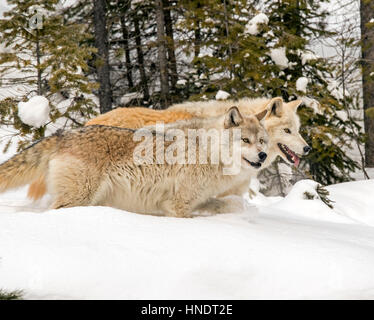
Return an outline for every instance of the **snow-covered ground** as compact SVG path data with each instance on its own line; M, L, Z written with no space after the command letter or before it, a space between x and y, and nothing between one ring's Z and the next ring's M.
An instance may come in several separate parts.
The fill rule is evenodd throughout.
M269 198L258 196L252 200L246 199L249 204L247 212L208 216L203 216L187 219L147 216L104 207L82 207L59 210L46 211L48 197L33 206L26 198L26 188L0 195L0 288L7 290L23 289L26 299L253 299L261 298L278 299L296 298L307 299L321 298L374 299L374 196L374 179L336 185L328 187L336 207L332 210L319 200L303 200L303 191L310 189L311 181L300 181L286 197Z
M202 216L186 219L146 216L104 207L84 207L47 211L49 196L34 205L26 197L27 187L0 195L0 288L9 291L21 289L26 299L166 299L250 299L254 298L285 299L289 298L318 299L374 299L374 180L367 180L329 186L330 198L335 202L332 210L319 200L303 200L304 190L313 193L312 181L302 181L296 184L287 197L266 197L259 195L253 199L245 198L249 208L246 212L209 216ZM0 163L9 158L16 150L14 144L6 155L0 152ZM12 133L2 127L1 136ZM368 173L374 178L374 169Z
M48 211L48 196L34 204L26 199L26 188L0 194L0 288L7 291L22 290L26 299L250 299L255 298L284 299L291 298L312 299L317 298L374 299L374 196L374 180L367 180L329 186L330 198L334 201L334 209L330 209L320 200L303 200L304 190L313 193L313 181L300 181L286 197L265 197L260 194L253 199L242 199L248 203L246 212L183 219L148 216L102 207L84 207ZM12 145L7 154L1 152L6 142L5 136L12 134L13 130L2 127L0 131L0 164L16 152L16 144ZM357 172L355 178L362 179L362 173ZM374 169L368 173L374 178Z
M319 200L303 200L304 191L310 191L313 182L301 180L286 197L266 197L259 195L253 199L242 199L248 203L246 212L181 219L140 215L105 207L85 207L48 211L48 197L35 204L26 199L26 188L0 194L0 288L7 291L22 290L26 299L166 299L250 299L254 298L285 299L289 298L314 299L374 299L374 180L368 180L328 186L334 205L332 210ZM271 50L271 58L282 68L286 68L289 64L283 47ZM22 96L27 87L19 86L0 88L0 99L9 96ZM5 142L1 139L13 133L12 129L0 129L0 164L15 152L15 144L5 156L1 152ZM248 24L248 32L255 35L258 31L258 23L267 23L266 17L259 14ZM305 91L308 79L299 78L298 91ZM216 99L226 99L230 94L226 92L218 91ZM319 56L331 56L322 44ZM40 126L27 115L22 119L27 123ZM357 150L348 153L359 160ZM0 2L0 17L6 5ZM356 172L355 178L362 179L362 173ZM202 48L202 54L211 54L206 49ZM374 178L374 169L368 174ZM0 51L6 49L0 43Z

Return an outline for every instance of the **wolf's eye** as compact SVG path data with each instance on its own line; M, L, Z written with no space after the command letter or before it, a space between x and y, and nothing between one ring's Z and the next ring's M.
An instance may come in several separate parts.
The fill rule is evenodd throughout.
M284 131L289 134L291 134L291 130L289 128L285 128Z
M242 138L242 140L244 143L248 143L249 145L250 142L248 138Z
M264 139L262 138L259 139L260 144L263 144L264 143Z

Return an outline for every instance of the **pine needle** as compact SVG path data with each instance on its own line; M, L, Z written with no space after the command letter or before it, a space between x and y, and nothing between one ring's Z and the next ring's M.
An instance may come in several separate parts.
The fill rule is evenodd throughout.
M3 291L5 290L0 290L0 300L20 300L22 297L22 291L20 290L13 291L9 292Z

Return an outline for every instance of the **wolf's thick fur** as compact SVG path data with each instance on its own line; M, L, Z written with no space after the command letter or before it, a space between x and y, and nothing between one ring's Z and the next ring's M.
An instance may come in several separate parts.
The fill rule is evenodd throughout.
M236 105L242 114L255 114L269 108L271 111L265 120L265 127L269 135L268 157L262 167L265 168L271 164L278 155L288 161L287 156L279 148L278 143L288 145L290 149L301 155L304 153L303 149L307 144L299 133L300 123L296 111L301 102L299 99L285 104L281 98L268 99L264 98L248 99L218 101L214 100L202 102L188 102L171 106L169 109L158 111L146 108L118 108L89 121L85 125L92 125L96 124L122 127L135 129L154 124L159 121L166 123L170 123L195 117L207 118L224 114L231 106ZM44 177L40 176L30 185L28 196L35 200L41 198L47 190ZM248 190L249 179L234 190L229 190L226 195L231 193L238 195L242 194ZM254 172L249 172L249 176L255 176L258 171L251 170ZM287 134L283 129L288 128L291 130L291 134Z
M268 134L269 138L267 153L268 155L264 163L262 164L261 169L268 167L276 158L277 156L281 156L284 160L292 164L295 164L281 147L286 146L289 152L295 156L300 156L308 153L305 148L310 148L301 136L299 132L300 128L300 121L297 113L297 109L302 102L301 100L292 101L288 103L284 103L282 98L278 97L271 99L265 99L261 98L255 99L242 99L235 102L231 100L219 101L195 102L188 102L171 106L168 110L179 112L187 112L197 117L207 117L222 114L228 110L230 105L235 104L243 115L254 114L266 109L269 111L264 121L264 126ZM237 195L241 195L248 191L248 187L251 177L255 177L259 171L251 170L247 171L248 177L244 182L218 196Z
M278 148L278 143L282 143L287 145L299 155L304 155L304 147L308 145L299 133L300 125L299 117L296 112L298 107L302 102L301 100L296 100L285 104L282 99L278 97L279 98L267 99L260 98L256 99L241 99L237 101L228 100L224 101L188 102L171 106L168 110L179 112L186 112L192 114L193 116L205 118L224 114L232 105L236 105L242 114L249 115L258 113L266 109L270 111L267 115L264 124L265 128L269 135L269 143L268 156L262 168L264 168L271 164L278 155L289 162L285 154ZM283 130L287 128L290 129L291 133L287 133Z
M214 164L210 162L206 164L139 164L134 162L134 151L138 144L133 138L135 130L104 126L89 126L84 128L55 135L45 139L15 156L0 166L0 190L2 191L25 184L45 173L48 187L53 197L53 208L93 205L106 205L140 213L162 214L179 217L188 216L217 193L224 192L242 181L244 174L224 175L223 163ZM225 115L210 119L192 120L188 128L241 129L242 138L247 138L251 143L241 141L242 154L241 169L244 173L251 168L250 162L260 162L259 153L265 151L267 138L266 132L259 122L265 115L263 112L256 116L241 116L237 108L232 108ZM153 138L151 142L152 149L156 145ZM154 137L161 133L154 131ZM189 145L184 141L184 146Z
M49 160L50 158L56 150L56 142L58 139L59 133L54 135L36 143L11 158L0 166L0 192L3 192L9 189L16 188L26 184L35 179L39 179L44 176L48 169Z
M155 124L158 121L162 121L166 123L174 122L180 120L184 120L192 118L194 116L190 113L182 111L156 110L142 107L134 107L132 108L118 108L90 120L86 124L86 126L93 125L103 125L119 127L126 128L130 128L137 129L146 126Z
M90 120L86 124L86 126L95 125L103 125L136 129L155 124L157 121L161 121L165 123L169 123L181 120L191 119L193 115L189 113L182 111L156 110L142 107L135 107L131 108L118 108ZM35 201L43 197L47 191L44 173L36 178L36 180L32 182L28 190L28 197Z

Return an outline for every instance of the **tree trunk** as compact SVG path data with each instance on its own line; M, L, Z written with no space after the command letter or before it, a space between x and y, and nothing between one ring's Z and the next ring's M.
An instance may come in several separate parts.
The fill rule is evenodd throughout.
M368 167L374 167L374 119L368 117L365 113L366 110L374 106L374 79L370 75L374 70L374 28L372 27L368 28L367 25L371 19L374 8L374 1L360 0L361 30L362 56L362 75L363 89L364 111L364 127L367 138L365 145L365 165Z
M125 52L126 70L126 76L129 88L131 89L135 86L134 85L132 77L132 67L130 55L129 43L128 38L129 40L129 33L126 26L126 22L123 14L121 17L121 25L124 43L123 44Z
M144 101L148 101L150 97L145 68L144 61L144 56L142 48L141 37L139 22L139 17L135 14L133 19L135 34L135 38L137 54L137 60L140 74L141 88L141 89L143 93L143 97Z
M97 55L96 65L98 78L100 86L99 91L100 112L103 113L110 111L112 108L112 94L110 82L109 57L108 36L106 25L106 0L94 0L94 24L95 42L95 46L98 50Z
M156 15L157 29L158 51L158 58L160 73L161 97L161 102L162 108L168 107L170 103L169 96L169 87L168 74L167 51L167 44L165 34L165 21L163 5L163 0L156 0Z
M169 67L170 74L171 84L172 89L175 90L176 84L178 80L177 67L175 52L174 37L172 20L169 0L163 0L164 13L165 21L165 28L167 39L168 44L167 49L168 53Z
M229 17L226 0L223 0L224 10L224 17L225 21L224 22L225 26L225 30L226 36L228 39L230 38L229 21ZM230 66L230 79L234 78L233 77L234 72L233 71L233 65L232 61L233 53L232 48L231 41L229 39L228 49L229 58Z
M42 87L42 71L40 66L41 62L40 60L41 56L40 47L39 32L40 31L36 30L36 51L37 69L37 93L38 95L42 95L43 92Z
M196 22L196 28L194 31L194 55L196 59L198 57L200 53L201 41L200 23L197 19Z

